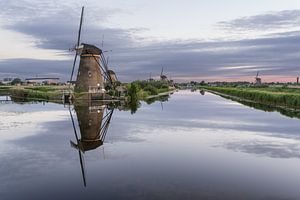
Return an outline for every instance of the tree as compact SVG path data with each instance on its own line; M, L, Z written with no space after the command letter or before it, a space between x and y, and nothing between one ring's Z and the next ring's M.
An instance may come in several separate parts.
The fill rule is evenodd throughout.
M130 96L131 101L137 101L138 99L137 92L138 94L139 89L138 85L136 83L132 83L131 85L130 83L130 87L128 91L128 95Z
M20 78L16 78L12 80L14 81L11 82L11 85L15 85L23 83L22 82Z

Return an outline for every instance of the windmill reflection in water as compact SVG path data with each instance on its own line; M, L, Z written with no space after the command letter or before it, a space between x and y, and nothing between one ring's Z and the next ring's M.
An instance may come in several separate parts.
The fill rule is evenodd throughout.
M74 133L76 140L75 142L71 140L70 143L72 147L78 150L82 176L84 185L86 187L85 165L84 160L84 153L88 151L96 149L103 145L108 129L114 110L114 109L105 104L101 102L89 102L89 104L75 104L74 106L75 113L74 113L69 106L69 111L73 127ZM76 112L78 123L80 131L80 138L77 132L76 125L74 118Z

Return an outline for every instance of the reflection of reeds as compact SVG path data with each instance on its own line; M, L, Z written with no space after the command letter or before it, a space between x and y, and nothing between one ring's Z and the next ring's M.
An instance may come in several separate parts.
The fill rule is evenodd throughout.
M223 95L221 96L227 99L231 99L230 100L238 102L246 106L260 110L267 112L278 112L283 115L292 118L296 118L300 119L300 112L296 110L287 109L280 107L271 106L271 105L254 102L252 101L242 100L238 98L233 98L229 96L225 96Z
M289 108L298 109L300 108L300 92L299 90L284 88L240 88L220 87L209 87L205 89L218 92L222 94L225 94L253 101L260 103L266 104L268 105L285 107Z

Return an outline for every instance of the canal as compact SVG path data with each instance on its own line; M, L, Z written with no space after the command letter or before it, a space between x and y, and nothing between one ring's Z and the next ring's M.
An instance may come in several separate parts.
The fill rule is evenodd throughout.
M202 96L199 92L181 91L173 94L168 100L163 102L157 101L151 104L143 103L135 113L114 108L103 143L83 143L78 141L85 136L83 132L88 129L85 125L90 126L91 130L98 130L96 119L88 119L98 114L85 115L92 109L70 107L72 116L69 111L69 106L51 103L0 103L0 200L28 199L32 200L39 199L47 200L58 199L223 199L300 199L300 123L299 119L287 116L275 111L266 111L208 93ZM94 106L97 112L109 117L111 109ZM72 124L71 116L74 118L74 128ZM75 127L78 139L74 132Z

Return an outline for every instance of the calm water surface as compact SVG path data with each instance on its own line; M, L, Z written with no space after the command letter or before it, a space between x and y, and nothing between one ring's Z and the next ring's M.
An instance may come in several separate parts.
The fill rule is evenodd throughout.
M277 112L266 112L254 109L221 97L210 94L203 96L196 92L181 91L172 95L168 102L156 102L150 105L143 103L135 114L114 109L104 143L78 143L75 136L68 107L52 103L24 104L0 104L0 200L13 199L131 199L300 199L300 120L284 116ZM97 117L90 119L94 114L88 115L88 108L72 108L72 114L79 139L93 137L93 130L98 131ZM110 110L105 110L103 114L109 114Z

